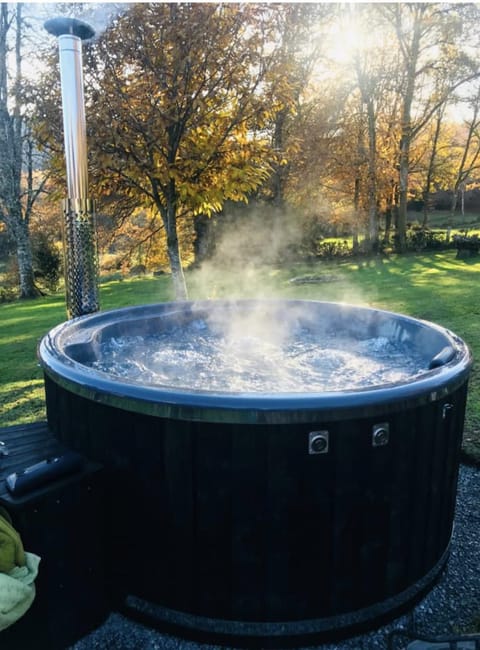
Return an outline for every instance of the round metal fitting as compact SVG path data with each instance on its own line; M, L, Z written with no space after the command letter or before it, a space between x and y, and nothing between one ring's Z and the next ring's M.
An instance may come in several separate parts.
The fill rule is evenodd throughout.
M329 431L318 431L316 432L309 432L309 454L313 455L318 454L323 454L328 452L329 444Z
M374 447L383 446L387 445L389 441L389 427L388 423L381 423L383 424L378 424L373 427L372 436L372 444Z

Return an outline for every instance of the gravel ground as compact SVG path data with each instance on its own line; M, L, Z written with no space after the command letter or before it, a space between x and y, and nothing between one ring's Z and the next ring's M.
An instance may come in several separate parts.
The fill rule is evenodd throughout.
M398 628L415 629L418 634L432 636L472 632L475 624L478 631L480 623L480 469L461 466L459 478L457 506L450 558L445 572L437 585L411 612L372 632L333 644L308 646L308 650L388 650L389 633ZM102 626L74 645L71 650L218 650L220 646L189 641L150 629L113 612ZM397 637L391 649L397 650L407 647L408 639Z

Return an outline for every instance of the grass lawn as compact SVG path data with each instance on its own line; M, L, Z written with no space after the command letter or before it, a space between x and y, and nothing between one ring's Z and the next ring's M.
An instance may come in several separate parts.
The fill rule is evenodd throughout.
M433 321L454 331L469 344L476 358L480 358L480 259L455 260L455 250L439 253L408 255L340 263L319 263L315 266L299 265L286 268L258 267L244 267L240 270L206 268L186 274L191 299L233 297L284 297L342 301L379 307ZM0 427L34 421L45 417L42 378L36 359L37 340L53 326L66 319L63 295L0 305ZM171 298L169 277L102 281L100 293L102 309L167 300ZM464 454L480 465L480 375L474 367L471 379L464 442ZM314 276L321 281L310 284L291 283L292 278Z
M450 223L456 231L460 230L469 229L469 235L480 228L480 215L478 211L466 211L464 215L457 211L452 222L449 210L432 210L429 214L428 227L434 229L446 229ZM412 223L416 222L421 224L423 221L423 212L409 211L407 216L407 220Z

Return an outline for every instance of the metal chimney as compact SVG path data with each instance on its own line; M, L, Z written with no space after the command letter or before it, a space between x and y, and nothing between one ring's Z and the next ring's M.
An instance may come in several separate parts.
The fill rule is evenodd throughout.
M82 55L82 40L92 38L95 32L88 24L76 19L62 17L49 20L43 25L48 32L58 37L61 84L66 167L68 198L63 201L65 278L67 311L68 317L72 318L98 311L99 307L98 292L98 260L96 242L94 202L88 198L88 183L86 129L83 88Z

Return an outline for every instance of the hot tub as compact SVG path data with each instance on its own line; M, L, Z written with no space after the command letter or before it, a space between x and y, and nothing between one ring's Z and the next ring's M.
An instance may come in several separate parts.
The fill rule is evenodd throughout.
M49 425L61 440L105 465L108 473L108 515L110 574L114 591L154 603L161 618L185 628L254 639L342 635L392 616L415 601L435 582L447 559L452 527L471 353L461 339L439 326L388 312L343 304L303 301L206 301L157 304L99 313L69 321L51 330L40 343L39 358L44 370ZM321 340L324 335L346 337L360 341L377 339L402 346L420 359L421 369L401 380L333 389L246 390L192 388L155 381L109 374L97 365L105 343L123 337L142 337L185 327L199 319L228 320L253 313L270 326L272 336L285 321Z

